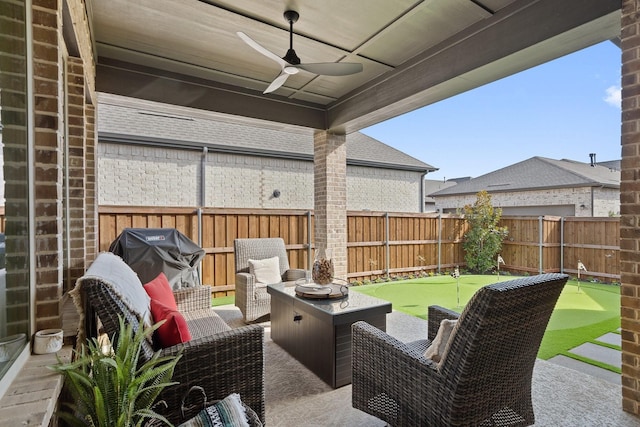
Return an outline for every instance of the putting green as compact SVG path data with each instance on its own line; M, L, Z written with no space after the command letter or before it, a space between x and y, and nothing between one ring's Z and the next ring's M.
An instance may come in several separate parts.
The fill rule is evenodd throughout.
M618 286L589 283L581 283L578 291L578 281L571 280L566 285L559 299L551 318L538 355L542 359L551 358L585 342L591 341L608 332L616 332L620 325L620 290ZM458 282L450 276L440 276L351 287L354 290L392 302L394 309L426 320L427 307L431 305L439 305L459 312L480 287L500 281L513 280L514 276L494 276L462 275Z

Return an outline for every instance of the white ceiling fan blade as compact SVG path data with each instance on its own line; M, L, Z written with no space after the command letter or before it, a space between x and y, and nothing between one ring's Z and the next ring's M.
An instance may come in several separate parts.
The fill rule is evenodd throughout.
M290 74L285 72L286 71L282 71L281 74L276 77L265 91L263 92L264 94L272 92L276 90L282 86L285 82Z
M344 76L358 73L363 70L363 65L360 63L311 63L309 64L304 64L292 65L298 68L315 74L333 76Z
M282 69L287 64L284 60L275 54L265 48L249 37L249 36L242 32L235 33L247 44L260 53L278 63Z

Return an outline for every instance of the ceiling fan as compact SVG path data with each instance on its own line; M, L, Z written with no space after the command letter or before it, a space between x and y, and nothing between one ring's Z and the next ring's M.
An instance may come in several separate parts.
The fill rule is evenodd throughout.
M311 63L303 64L293 48L293 24L298 20L299 14L295 11L289 10L284 12L284 18L289 24L290 46L285 56L281 58L256 42L243 32L237 32L237 35L247 44L260 53L271 59L279 64L281 68L281 72L272 82L263 93L269 93L274 91L284 84L289 75L297 74L301 70L320 75L337 76L344 76L353 74L363 71L363 66L359 63Z

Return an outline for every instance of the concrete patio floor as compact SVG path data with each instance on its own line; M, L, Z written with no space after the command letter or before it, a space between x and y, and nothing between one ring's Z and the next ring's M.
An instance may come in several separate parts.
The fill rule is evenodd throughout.
M615 384L621 385L621 375L606 369L569 357L562 355L558 355L548 360L550 362L576 370L602 379ZM588 342L569 350L568 352L616 367L621 368L621 351L604 346ZM608 333L594 340L597 342L619 346L621 345L621 337L619 333Z
M621 385L608 380L548 361L538 360L534 369L532 393L536 421L535 426L573 426L578 427L593 426L640 427L640 419L622 410ZM283 389L273 386L273 382L282 382L282 366L273 366L270 357L276 347L287 357L286 353L270 340L270 321L259 323L265 327L267 348L266 375L266 393L267 425L274 426L303 425L308 426L352 426L383 427L385 423L351 407L351 385L332 390L300 364L290 358L288 366L298 370L298 389L289 390L291 397L283 398ZM426 321L395 311L387 316L387 332L403 341L410 341L426 335ZM243 325L240 311L233 306L222 306L215 308L232 327Z

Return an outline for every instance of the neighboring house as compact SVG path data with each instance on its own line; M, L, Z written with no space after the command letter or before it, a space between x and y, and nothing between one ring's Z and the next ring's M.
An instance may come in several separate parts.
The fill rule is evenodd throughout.
M585 163L566 159L558 160L541 157L533 157L529 159L481 176L429 194L435 201L436 207L442 208L443 212L455 212L467 204L474 204L478 191L487 190L492 197L492 206L502 208L503 215L524 215L582 216L603 217L620 214L620 161L593 163Z
M98 109L98 205L121 205L176 207L271 208L314 209L314 156L313 134L311 130L259 123L236 117L227 117L181 107L100 94ZM423 207L422 183L425 175L438 169L361 133L347 134L347 209L401 212L420 212Z
M425 179L424 183L425 203L425 212L437 212L436 202L434 198L429 195L443 189L448 188L461 182L471 179L471 177L463 177L461 178L456 178L440 181L442 180L435 180Z

